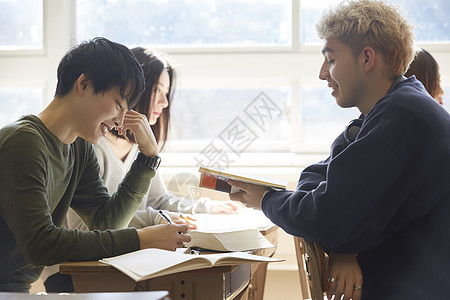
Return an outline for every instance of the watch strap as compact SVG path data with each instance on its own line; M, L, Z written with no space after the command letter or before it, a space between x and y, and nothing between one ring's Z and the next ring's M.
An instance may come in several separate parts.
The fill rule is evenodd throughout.
M161 160L161 158L157 155L154 157L150 157L145 155L140 152L139 152L137 156L136 161L142 165L143 165L153 170L157 170L160 164Z

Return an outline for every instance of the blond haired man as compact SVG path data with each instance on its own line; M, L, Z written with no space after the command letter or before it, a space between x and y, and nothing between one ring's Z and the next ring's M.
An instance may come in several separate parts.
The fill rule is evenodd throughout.
M397 9L384 1L361 0L345 2L325 12L317 26L319 35L324 41L322 49L324 60L319 73L320 79L326 81L338 105L342 107L357 107L361 113L360 118L352 123L352 129L344 131L333 143L330 157L319 163L308 167L302 172L296 191L274 192L239 182L230 182L243 191L229 196L234 200L239 200L250 206L260 207L271 220L289 233L321 244L332 251L344 253L357 253L365 285L353 287L359 295L346 294L346 298L379 299L444 299L448 297L445 286L450 263L448 256L450 249L450 184L450 116L426 91L421 83L413 77L407 78L403 76L414 55L411 27ZM340 279L333 277L336 286L340 286Z

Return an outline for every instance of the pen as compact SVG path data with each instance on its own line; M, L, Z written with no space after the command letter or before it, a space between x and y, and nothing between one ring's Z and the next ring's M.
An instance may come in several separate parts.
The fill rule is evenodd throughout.
M160 210L159 209L159 213L168 223L169 224L173 224L173 222L170 217L170 216L165 213L164 211Z

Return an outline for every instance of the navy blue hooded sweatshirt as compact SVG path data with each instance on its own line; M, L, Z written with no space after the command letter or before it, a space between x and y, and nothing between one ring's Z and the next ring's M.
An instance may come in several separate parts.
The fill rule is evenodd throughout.
M330 156L324 161L305 168L300 177L296 191L268 192L262 200L262 210L276 224L289 233L320 244L333 251L344 253L358 253L357 258L363 274L363 299L448 299L447 284L450 272L450 114L428 94L421 83L413 76L394 87L387 95L380 99L363 119L362 127L354 142L347 143L342 133L333 143Z

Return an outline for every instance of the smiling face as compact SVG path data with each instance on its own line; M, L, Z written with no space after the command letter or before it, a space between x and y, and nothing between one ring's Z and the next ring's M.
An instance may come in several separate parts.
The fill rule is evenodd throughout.
M122 126L125 114L128 110L126 99L121 97L119 87L115 87L103 93L94 94L88 85L86 92L85 108L82 115L80 125L78 129L79 133L77 135L91 143L96 144L102 136L106 136L108 131L113 128Z
M168 101L167 96L169 92L170 86L170 78L167 70L164 68L159 77L157 83L153 87L151 97L150 105L148 114L149 124L152 125L156 124L163 111L168 105Z
M324 57L324 61L320 69L319 78L327 81L328 85L332 90L331 95L335 98L338 105L345 108L348 107L359 107L363 98L363 73L359 63L359 59L355 58L350 48L339 41L335 38L326 39L323 46L322 51Z

